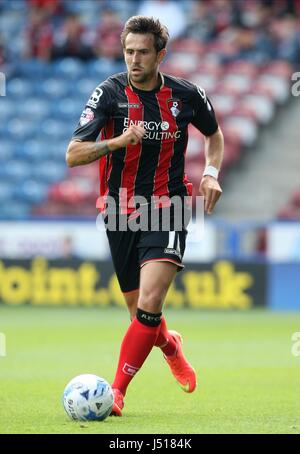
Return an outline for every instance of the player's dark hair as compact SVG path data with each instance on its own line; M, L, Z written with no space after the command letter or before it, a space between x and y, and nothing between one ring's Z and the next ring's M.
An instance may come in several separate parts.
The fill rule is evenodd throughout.
M125 42L126 38L129 33L140 34L145 34L149 33L154 35L154 46L157 52L160 51L166 47L169 39L169 33L167 27L161 24L159 20L152 17L142 16L133 16L126 22L123 30L121 34L121 42L124 49L125 47Z

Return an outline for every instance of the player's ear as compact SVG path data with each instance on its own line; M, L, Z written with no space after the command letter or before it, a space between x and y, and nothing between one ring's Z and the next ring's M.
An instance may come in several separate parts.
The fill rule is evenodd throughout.
M160 64L163 60L165 57L167 53L167 51L165 47L163 50L162 48L162 50L158 52L158 63Z

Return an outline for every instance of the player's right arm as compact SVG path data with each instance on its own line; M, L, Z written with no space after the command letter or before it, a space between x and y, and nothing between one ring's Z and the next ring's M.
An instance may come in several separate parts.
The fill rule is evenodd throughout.
M88 164L95 161L109 153L125 147L129 144L137 144L142 138L145 133L144 127L132 125L124 133L117 137L110 139L96 142L101 130L107 123L112 115L115 93L115 87L112 79L108 79L95 89L91 95L82 113L78 124L75 130L72 138L68 146L66 154L66 162L69 167L73 167Z
M73 167L91 163L95 161L109 153L125 147L129 144L135 145L141 141L145 133L144 127L132 125L121 135L114 138L97 142L90 141L72 140L69 144L66 155L66 160L68 167Z

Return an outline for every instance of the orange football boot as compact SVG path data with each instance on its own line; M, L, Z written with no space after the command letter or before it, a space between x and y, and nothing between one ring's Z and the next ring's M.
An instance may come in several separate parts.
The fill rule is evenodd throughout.
M183 353L182 346L182 336L178 332L169 330L169 333L174 339L176 341L177 347L176 353L170 356L163 355L170 368L173 375L180 386L184 391L188 393L192 393L195 389L197 385L197 379L196 374L194 368L190 364L185 357Z
M113 388L114 400L113 406L111 411L110 416L122 416L122 410L124 406L123 394L117 389L115 388Z

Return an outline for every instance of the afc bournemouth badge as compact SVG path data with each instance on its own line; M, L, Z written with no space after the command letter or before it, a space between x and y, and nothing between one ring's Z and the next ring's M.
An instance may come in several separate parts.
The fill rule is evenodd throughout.
M173 117L177 117L180 112L181 112L182 106L182 102L178 99L172 98L167 101L168 107L171 112Z

